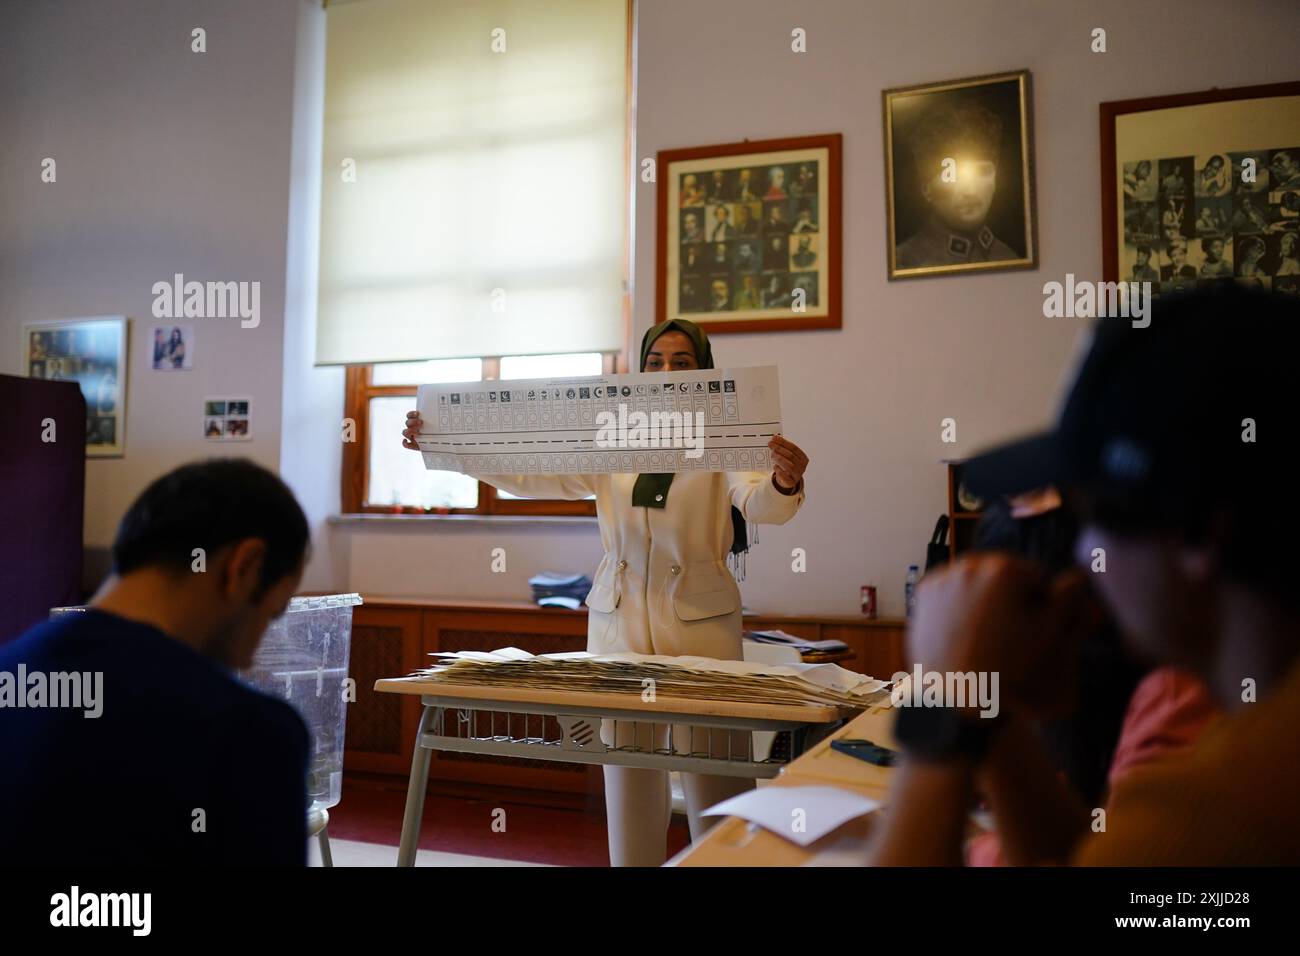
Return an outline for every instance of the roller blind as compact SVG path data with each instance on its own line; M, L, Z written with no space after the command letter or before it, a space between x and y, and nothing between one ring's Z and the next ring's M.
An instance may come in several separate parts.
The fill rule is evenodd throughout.
M625 159L627 2L620 0L357 0L328 5L319 288L316 363L320 365L419 360L455 357L619 350L623 345L624 244L629 160Z

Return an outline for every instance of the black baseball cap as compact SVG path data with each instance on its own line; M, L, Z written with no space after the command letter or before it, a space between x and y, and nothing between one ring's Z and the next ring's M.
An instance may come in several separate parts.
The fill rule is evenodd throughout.
M1114 526L1163 526L1227 501L1260 517L1281 507L1288 489L1300 406L1300 297L1244 288L1229 280L1212 288L1163 296L1154 301L1146 328L1123 316L1096 319L1088 349L1072 380L1054 429L982 452L965 463L961 480L972 493L985 499L1015 495L1050 485L1073 491L1092 519Z

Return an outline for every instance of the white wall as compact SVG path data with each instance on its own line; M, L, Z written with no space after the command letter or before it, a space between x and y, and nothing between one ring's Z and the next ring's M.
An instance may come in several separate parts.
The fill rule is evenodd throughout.
M838 132L844 135L843 330L715 337L716 360L737 365L776 363L780 366L785 432L811 455L807 504L793 523L762 532L762 542L750 555L745 602L765 610L853 613L861 584L877 583L884 614L901 614L906 564L924 562L924 543L947 502L942 458L966 455L993 440L1043 425L1078 324L1042 318L1042 283L1068 273L1101 278L1098 115L1100 101L1296 79L1300 4L1271 0L1239 0L1228 7L1211 0L1099 0L1085 4L1032 0L831 0L794 4L780 0L642 0L638 25L637 155L648 158L658 150L752 139ZM1033 73L1040 251L1039 270L887 282L880 90L886 88L1024 68ZM637 191L635 316L638 336L654 320L654 185L641 184ZM1090 30L1101 25L1108 30L1108 53L1090 53ZM790 573L790 549L808 549L808 574ZM940 420L956 418L958 445L940 443ZM807 30L807 53L790 52L792 28Z
M314 326L318 275L326 17L323 9L309 0L297 0L296 47L294 51L293 120L285 304L282 435L279 473L290 486L308 515L314 550L303 577L302 590L325 591L350 587L345 562L347 540L329 533L326 521L340 509L344 370L338 367L316 368Z
M941 459L1043 422L1077 326L1041 318L1041 283L1068 273L1097 277L1100 267L1097 119L1098 101L1294 79L1300 6L1283 0L1168 0L1049 3L1042 0L709 0L643 0L639 6L637 156L680 146L825 132L844 133L844 326L841 331L721 336L714 351L727 364L780 364L787 433L811 454L808 504L791 525L763 530L742 585L747 605L768 612L854 613L861 583L879 584L883 613L901 613L904 566L922 559L924 542L945 501ZM601 551L593 526L447 524L326 526L338 498L342 375L311 368L322 14L305 0L48 0L0 5L0 368L17 371L20 324L26 320L119 312L134 319L126 458L88 464L87 542L103 547L123 510L149 479L181 461L234 449L281 469L311 516L317 547L307 587L475 599L526 597L526 577L540 569L591 571ZM886 282L880 89L1021 67L1033 71L1041 266L1034 272ZM214 319L200 327L198 370L185 374L151 373L142 332L150 320L151 286L178 271L195 278L262 281L262 325L254 331ZM245 446L209 446L198 437L199 401L205 392L250 391L257 401L256 439ZM653 321L654 185L636 189L636 337ZM1089 32L1096 25L1108 29L1109 53L1089 53ZM40 160L58 158L59 184L40 183ZM790 548L808 549L809 573L790 573ZM939 442L939 420L958 420L958 445ZM190 53L189 30L207 28L208 53ZM508 549L507 574L488 571L493 547ZM790 29L807 30L808 53L790 53Z
M215 454L240 454L276 468L280 457L283 315L295 18L293 0L52 0L0 5L0 359L4 372L20 372L23 321L122 313L131 319L125 458L88 460L85 537L92 567L129 503L151 479L182 462ZM257 328L243 329L237 319L199 319L195 371L170 373L151 371L152 285L177 273L196 280L261 281L261 322ZM203 394L250 393L254 401L253 441L226 446L204 442L201 430ZM57 160L57 183L41 182L41 161L47 156ZM191 53L191 29L207 30L207 53Z

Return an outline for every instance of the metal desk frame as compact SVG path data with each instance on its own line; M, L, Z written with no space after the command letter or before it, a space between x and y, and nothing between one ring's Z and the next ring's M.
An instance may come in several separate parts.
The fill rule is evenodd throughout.
M783 719L707 716L674 712L670 699L660 698L652 715L644 710L467 698L458 696L421 695L423 709L416 736L398 856L398 867L414 865L424 807L431 756L433 750L548 760L558 762L611 765L751 778L774 778L784 766L844 722L812 723ZM613 721L616 741L620 724L632 724L632 745L608 746L601 740L601 721ZM752 749L752 731L777 733L774 755L758 761ZM646 727L650 727L650 739L655 742L659 728L668 727L668 746L646 748L638 745ZM672 727L690 727L690 750L676 750ZM732 731L748 732L746 752L738 755L731 753ZM713 730L725 732L728 754L719 757L712 743ZM547 717L554 717L560 726L560 736L551 740L546 733ZM709 746L701 752L693 747L699 729L708 731ZM470 732L464 735L445 733L448 716ZM523 735L512 733L513 718L524 717ZM538 735L531 735L532 718L538 718ZM504 716L505 733L498 733L498 720ZM487 725L488 734L479 736L481 722Z

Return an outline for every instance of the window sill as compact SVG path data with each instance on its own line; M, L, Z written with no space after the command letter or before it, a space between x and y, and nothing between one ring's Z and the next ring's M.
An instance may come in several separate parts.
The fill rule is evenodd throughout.
M327 520L329 525L350 526L373 525L377 526L408 525L415 526L425 523L454 527L488 526L495 527L508 526L595 527L598 519L594 516L584 515L513 515L433 514L426 515L369 513L351 513L330 516Z

